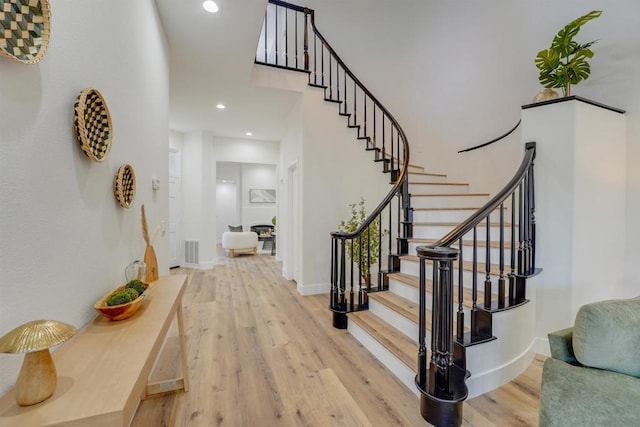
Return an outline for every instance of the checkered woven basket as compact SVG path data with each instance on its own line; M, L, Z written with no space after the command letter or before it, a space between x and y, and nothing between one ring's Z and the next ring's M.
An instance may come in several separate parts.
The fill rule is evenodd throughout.
M74 116L73 121L74 135L84 153L93 160L100 162L104 161L110 152L113 134L111 116L106 102L101 94L97 89L89 88L85 88L81 92L76 101L74 107Z
M134 169L128 164L120 166L114 178L113 190L115 198L121 206L127 208L131 207L134 201L136 192L136 181Z
M46 55L50 36L50 9L48 0L0 0L0 55L20 63L31 64L39 62Z

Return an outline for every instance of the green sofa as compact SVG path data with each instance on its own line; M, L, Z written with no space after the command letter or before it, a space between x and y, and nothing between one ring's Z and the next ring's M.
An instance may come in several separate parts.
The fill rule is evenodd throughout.
M605 426L609 427L624 426L640 426L640 297L631 299L604 301L585 305L579 310L573 327L548 334L552 357L545 361L543 369L540 405L540 426Z

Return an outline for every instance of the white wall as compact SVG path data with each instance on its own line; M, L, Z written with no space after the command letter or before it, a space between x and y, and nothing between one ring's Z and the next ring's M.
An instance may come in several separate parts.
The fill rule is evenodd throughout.
M600 297L637 294L640 283L635 268L640 252L637 242L640 231L640 171L636 166L640 161L640 52L640 34L636 30L640 4L633 0L602 2L594 0L536 1L489 0L481 2L450 2L439 0L406 0L400 3L380 0L313 0L293 1L315 9L317 27L360 79L396 117L405 130L412 148L412 163L422 164L432 171L448 173L451 181L470 181L474 190L495 192L516 170L506 165L519 163L522 151L522 132L518 131L509 138L487 149L467 154L455 154L459 150L493 138L509 129L520 118L520 106L529 103L540 89L534 59L538 51L547 48L554 36L566 23L594 9L604 10L601 17L586 24L575 39L581 42L598 39L591 62L592 76L572 89L572 93L627 110L626 179L625 243L623 248L616 248L625 259L624 278L618 289ZM561 258L548 261L561 264L569 260ZM541 265L552 272L556 265ZM553 315L546 312L539 316Z
M271 224L271 219L277 214L276 203L252 203L249 197L251 189L275 189L278 198L276 169L276 165L252 164L242 164L242 188L241 192L242 208L242 221L246 231L251 225L262 224Z
M151 176L157 176L163 184L167 182L168 147L168 78L167 47L152 0L95 2L76 0L51 0L52 26L51 42L46 57L37 65L23 65L0 58L0 219L0 282L3 288L0 303L0 336L28 320L55 319L81 327L95 316L93 305L101 296L124 281L124 269L129 262L142 258L144 251L140 222L140 205L144 203L151 227L168 219L167 185L154 194L151 188ZM93 162L82 153L72 133L73 103L82 88L97 87L104 95L112 114L114 134L112 150L103 163ZM133 208L124 209L113 199L112 186L114 174L123 163L130 163L136 170L137 194ZM19 355L0 354L0 395L13 385L23 358ZM161 275L168 272L168 239L165 235L154 244Z

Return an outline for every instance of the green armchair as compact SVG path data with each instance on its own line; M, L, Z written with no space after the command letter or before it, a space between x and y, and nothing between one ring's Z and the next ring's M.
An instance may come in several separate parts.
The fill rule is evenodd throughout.
M631 299L605 301L584 305L577 313L574 327L548 334L552 357L545 361L543 369L540 406L540 426L606 426L610 427L640 425L640 297Z

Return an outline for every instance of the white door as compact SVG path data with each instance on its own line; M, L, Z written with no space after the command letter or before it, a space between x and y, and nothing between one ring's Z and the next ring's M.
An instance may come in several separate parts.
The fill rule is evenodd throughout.
M180 266L182 262L182 250L183 246L181 236L182 213L181 186L180 151L174 149L170 149L169 154L169 224L169 267L171 268Z
M221 242L223 232L228 230L228 225L232 225L236 226L241 224L238 213L237 192L237 184L234 182L221 182L216 183L216 218L218 241Z
M287 221L289 222L286 226L287 232L285 237L287 241L286 259L284 261L286 274L285 275L288 280L298 281L299 250L300 233L299 226L299 208L298 165L296 160L288 169L288 174Z

